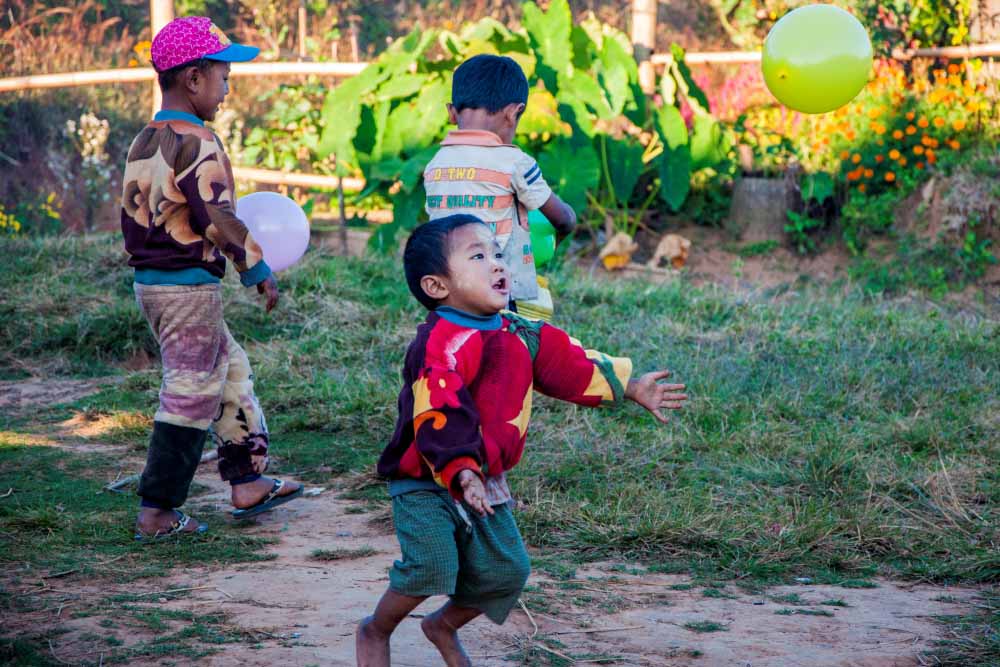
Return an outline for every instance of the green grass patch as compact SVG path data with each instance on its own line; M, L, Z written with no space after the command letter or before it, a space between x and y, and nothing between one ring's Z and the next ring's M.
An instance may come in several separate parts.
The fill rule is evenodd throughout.
M699 633L708 633L724 631L728 631L728 625L713 621L699 621L697 622L688 622L683 625L684 628L691 631Z
M324 561L347 560L357 559L369 557L378 553L378 551L372 547L368 546L352 549L337 548L333 549L319 549L313 550L310 554L310 558L314 560Z
M799 608L792 609L788 608L784 608L775 612L776 615L798 615L819 616L830 617L835 615L831 612L826 610L822 610Z
M947 627L946 638L935 642L935 648L927 654L932 661L930 664L946 667L965 667L973 664L979 667L1000 667L1000 589L994 586L983 591L970 613L958 616L947 616L936 619Z
M633 357L637 371L666 367L689 386L690 405L664 428L634 405L594 411L538 397L525 457L509 477L515 494L526 501L517 517L539 571L564 581L588 561L609 560L644 566L651 573L687 573L700 587L735 580L761 587L807 577L817 584L871 587L874 576L907 577L929 582L980 584L1000 580L1000 467L1000 327L995 314L978 314L919 299L887 300L877 280L833 290L805 284L783 293L740 295L683 281L652 285L638 279L602 282L568 266L549 275L557 309L556 322L590 347ZM319 484L346 473L369 473L394 427L402 355L424 313L408 293L395 258L340 259L315 250L281 278L282 301L272 314L264 314L258 295L228 277L224 283L227 323L249 354L272 434L274 469ZM8 267L0 276L0 377L19 377L26 367L41 373L81 376L122 375L124 380L70 406L44 408L27 417L0 416L0 430L26 434L43 431L81 411L103 415L150 415L155 411L158 370L123 372L122 364L136 354L157 351L131 296L131 278L117 236L0 242ZM138 549L127 542L135 499L96 493L118 471L107 461L11 444L0 449L0 478L16 492L0 502L0 532L15 537L2 562L31 562L54 570L74 568L85 554L98 563ZM142 560L160 570L173 564L263 557L266 545L209 513L213 531L202 540L153 547ZM373 479L350 492L367 508L386 503L384 486ZM140 448L146 436L138 419L112 433L112 439Z

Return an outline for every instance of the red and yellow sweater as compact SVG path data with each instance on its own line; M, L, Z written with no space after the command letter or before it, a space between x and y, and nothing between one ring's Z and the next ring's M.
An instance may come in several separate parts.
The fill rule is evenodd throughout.
M552 397L590 407L621 401L633 368L630 359L610 357L598 351L586 350L559 328L506 313L484 318L441 307L428 315L408 350L402 372L404 384L398 400L399 414L395 432L378 463L378 473L393 480L432 480L456 494L451 481L462 469L471 469L481 475L499 475L514 467L522 457L531 413L533 389Z

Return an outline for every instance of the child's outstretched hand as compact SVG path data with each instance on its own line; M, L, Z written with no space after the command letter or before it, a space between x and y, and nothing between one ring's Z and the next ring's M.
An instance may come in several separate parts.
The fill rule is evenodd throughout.
M257 291L261 294L266 294L266 312L270 312L277 304L279 297L279 292L277 283L273 273L265 280L257 284Z
M657 382L670 376L671 372L667 370L648 372L636 380L630 380L625 392L625 397L630 399L647 409L662 423L667 423L668 419L661 411L662 408L673 410L681 409L688 396L682 392L685 388L685 384L661 384Z
M458 477L460 485L463 491L463 497L466 503L482 516L488 514L493 515L494 511L487 501L485 488L482 481L478 475L470 469L465 469L460 472Z

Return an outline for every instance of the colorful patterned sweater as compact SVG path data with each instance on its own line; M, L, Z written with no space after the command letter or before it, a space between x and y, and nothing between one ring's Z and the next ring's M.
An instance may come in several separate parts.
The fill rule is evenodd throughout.
M393 480L431 480L460 497L451 483L460 471L467 468L483 475L499 475L515 466L522 456L531 413L533 389L552 397L590 407L622 400L632 371L630 359L610 357L583 347L559 328L506 313L484 318L441 307L428 315L408 349L402 374L404 385L398 399L399 414L395 432L379 461L378 473Z
M129 150L123 178L121 225L130 266L135 267L137 282L171 282L183 284L215 282L225 274L227 256L235 265L245 286L255 285L271 275L259 246L235 213L235 188L231 166L221 142L197 117L183 112L161 111L136 137Z

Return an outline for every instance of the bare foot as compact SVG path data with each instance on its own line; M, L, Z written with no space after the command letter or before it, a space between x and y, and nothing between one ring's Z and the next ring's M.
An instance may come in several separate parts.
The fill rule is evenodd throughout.
M260 502L273 488L274 479L269 477L261 477L253 482L233 486L231 493L233 507L240 509L245 509L253 506ZM279 493L279 497L288 495L298 490L302 485L286 480L284 486Z
M136 523L136 532L145 536L153 536L168 533L173 527L174 523L178 521L178 513L173 510L165 510L145 507L140 510ZM189 517L189 521L182 532L194 532L198 530L200 523L196 519Z
M471 667L472 663L459 640L457 631L445 622L440 611L427 615L421 623L421 628L425 635L437 648L441 654L447 667Z
M390 667L390 647L389 636L379 632L374 626L374 617L370 616L360 622L356 632L356 658L358 667Z

